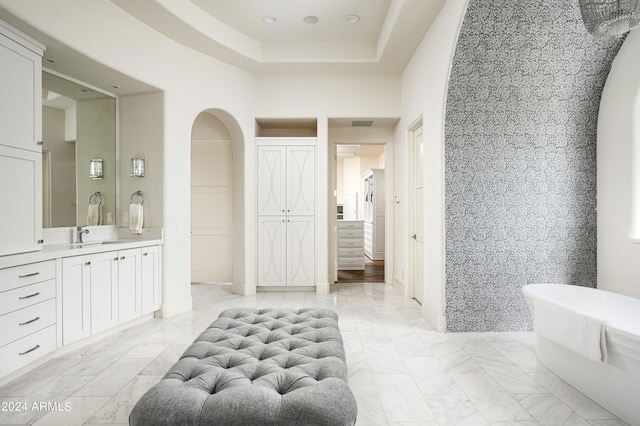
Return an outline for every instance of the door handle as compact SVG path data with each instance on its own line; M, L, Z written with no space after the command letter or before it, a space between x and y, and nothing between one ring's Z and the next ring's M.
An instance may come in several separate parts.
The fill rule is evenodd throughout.
M411 238L415 240L417 240L417 235L415 234L413 234Z

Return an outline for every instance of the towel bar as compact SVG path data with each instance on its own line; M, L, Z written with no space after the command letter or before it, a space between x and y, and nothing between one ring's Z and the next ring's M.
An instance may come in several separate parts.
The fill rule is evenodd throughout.
M140 198L140 200L139 204L143 205L144 203L144 197L143 193L139 190L132 194L130 199L130 203L134 203L134 199L136 196Z

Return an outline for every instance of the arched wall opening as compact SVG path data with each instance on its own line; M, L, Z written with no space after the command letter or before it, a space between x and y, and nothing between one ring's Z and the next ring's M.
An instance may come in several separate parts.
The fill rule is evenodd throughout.
M235 292L241 292L244 287L244 191L244 140L238 123L229 113L218 109L210 109L201 112L193 121L191 136L191 269L192 282L232 284Z
M640 75L637 71L640 66L640 30L634 30L628 34L613 63L603 91L599 110L597 140L597 192L598 196L597 213L597 258L597 288L615 292L634 297L640 297L640 234Z

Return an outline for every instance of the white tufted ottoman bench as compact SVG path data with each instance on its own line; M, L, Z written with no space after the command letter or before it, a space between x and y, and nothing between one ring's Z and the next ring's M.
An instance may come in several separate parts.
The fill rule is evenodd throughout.
M136 426L181 425L332 425L354 425L358 408L355 399L347 384L347 373L344 350L335 312L328 309L232 309L224 311L216 321L196 339L158 384L149 389L135 405L129 417L130 425Z

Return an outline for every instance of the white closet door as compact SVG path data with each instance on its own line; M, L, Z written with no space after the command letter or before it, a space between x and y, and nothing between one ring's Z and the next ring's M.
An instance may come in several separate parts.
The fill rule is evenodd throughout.
M279 217L271 216L262 216L258 218L258 281L259 285L272 286L281 286L286 284L286 220L283 215Z
M257 187L258 215L281 215L285 213L286 207L286 148L282 146L259 146L257 150L257 174L258 178Z
M315 283L315 272L314 268L315 256L315 237L314 218L309 216L287 217L287 285L292 286L313 286Z
M311 216L315 214L315 147L311 146L288 146L287 151L287 214L292 215L307 215Z

